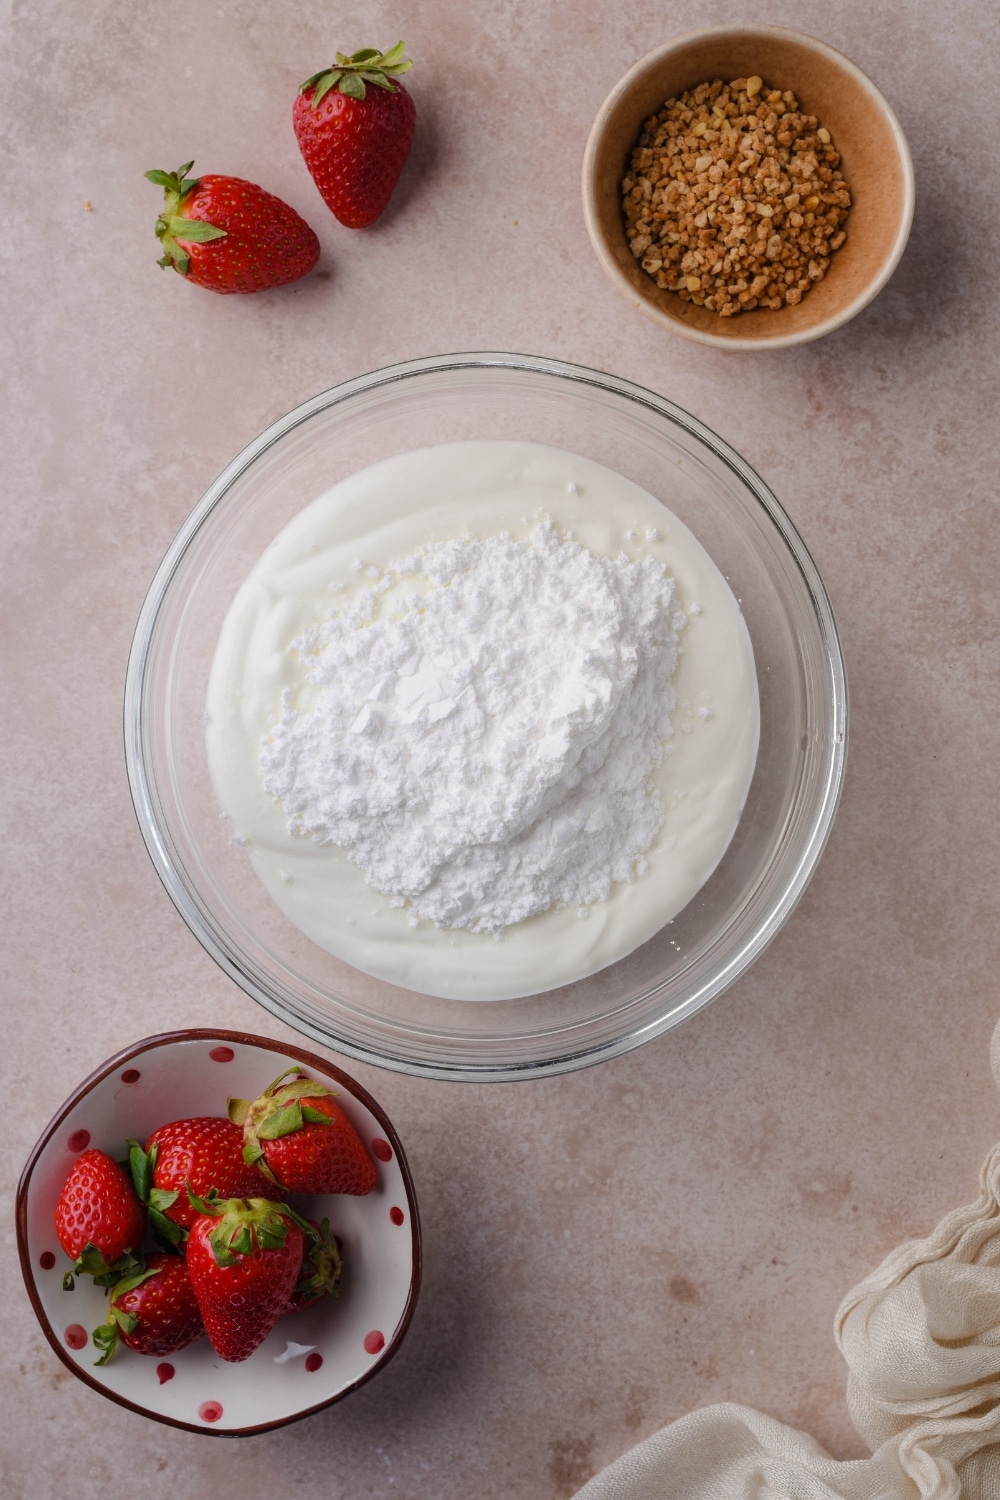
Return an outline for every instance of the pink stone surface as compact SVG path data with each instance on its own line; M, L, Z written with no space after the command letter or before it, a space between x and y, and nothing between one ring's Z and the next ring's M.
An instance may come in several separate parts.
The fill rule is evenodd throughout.
M2 595L4 1026L5 1137L2 1463L7 1494L80 1499L120 1494L122 1453L150 1500L293 1491L304 1500L493 1496L559 1500L635 1441L706 1401L741 1400L806 1429L841 1457L864 1451L849 1422L831 1322L839 1297L901 1239L925 1232L945 1209L974 1196L978 1164L1000 1126L986 1049L998 1011L998 606L996 161L969 124L996 115L1000 15L989 7L873 6L865 0L781 4L765 18L819 34L864 67L896 107L916 160L918 207L911 243L891 284L861 317L824 342L779 354L723 354L669 337L622 303L589 250L577 181L587 130L608 89L637 57L674 33L732 18L725 6L674 3L375 3L335 14L316 1L14 3L0 6L0 91L4 171ZM559 1080L488 1087L436 1084L347 1066L384 1101L408 1147L425 1224L425 1286L406 1345L384 1373L345 1402L295 1427L233 1445L156 1425L107 1403L72 1377L45 1343L20 1286L12 1226L15 1174L55 1105L98 1063L132 1038L183 1024L287 1033L216 969L172 908L148 860L131 810L121 748L122 683L132 628L155 566L191 505L230 458L271 420L330 383L409 356L490 347L562 357L631 377L680 403L737 446L790 510L829 585L847 654L853 716L847 790L828 850L798 911L753 970L693 1022L628 1057ZM352 234L328 217L299 159L289 120L296 85L341 47L389 46L402 34L413 57L418 140L391 208L377 228ZM320 272L290 289L254 298L216 298L155 267L156 192L140 174L193 157L198 168L250 177L290 201L319 232Z

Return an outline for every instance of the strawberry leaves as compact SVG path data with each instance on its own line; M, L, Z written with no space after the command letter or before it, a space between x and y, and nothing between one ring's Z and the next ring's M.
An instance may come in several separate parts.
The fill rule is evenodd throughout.
M138 1321L136 1317L115 1304L115 1299L121 1297L158 1274L157 1270L143 1266L137 1272L123 1277L114 1284L114 1291L109 1301L108 1322L93 1330L92 1342L101 1352L101 1356L94 1364L99 1367L107 1365L113 1357L119 1343L119 1329L128 1334L135 1332Z
M398 92L398 87L390 80L411 70L412 61L404 57L405 43L401 40L384 54L373 48L362 49L349 56L339 52L336 55L336 65L313 75L300 86L300 95L315 89L310 106L315 110L329 91L335 88L344 95L362 101L366 96L366 85L370 84L392 93Z
M186 176L193 166L193 159L176 170L175 174L156 169L148 171L143 175L154 184L164 187L168 195L165 211L172 213L175 209L180 198L197 186L198 179ZM175 201L170 201L171 194Z
M92 1243L88 1242L75 1260L71 1270L65 1273L62 1282L62 1290L75 1290L75 1277L85 1275L92 1277L96 1286L113 1287L122 1277L133 1273L142 1263L141 1259L130 1250L110 1263L102 1251Z
M255 1249L276 1250L284 1245L291 1223L295 1223L305 1231L307 1227L301 1216L287 1206L262 1199L220 1199L212 1192L202 1199L188 1187L188 1198L202 1216L217 1217L219 1221L207 1236L216 1264L221 1267L236 1265L241 1257L252 1255Z
M182 1227L166 1216L166 1210L173 1206L178 1197L178 1192L153 1187L153 1177L159 1152L159 1145L154 1141L148 1153L135 1139L128 1139L127 1144L129 1149L127 1165L137 1195L146 1209L149 1225L155 1240L164 1249L177 1249L185 1236Z
M148 180L164 188L165 196L164 207L156 222L155 231L165 253L158 262L162 269L172 265L180 273L186 275L190 268L190 257L176 241L181 238L193 243L206 243L226 236L226 231L204 221L185 218L177 213L182 200L199 186L199 179L186 176L193 166L192 160L170 173L157 168L144 173Z
M336 1297L339 1293L343 1266L339 1243L331 1228L328 1217L324 1217L322 1221L302 1220L300 1225L305 1233L302 1264L286 1311L299 1311L328 1295Z

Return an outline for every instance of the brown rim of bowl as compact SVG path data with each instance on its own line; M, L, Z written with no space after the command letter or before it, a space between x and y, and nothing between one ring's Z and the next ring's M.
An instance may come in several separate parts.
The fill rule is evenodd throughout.
M330 1062L302 1048L251 1033L197 1029L186 1029L149 1036L114 1055L88 1076L67 1099L41 1133L22 1172L16 1195L16 1232L22 1276L38 1322L56 1354L72 1373L102 1396L139 1415L181 1429L218 1438L237 1438L259 1434L292 1424L338 1402L371 1379L395 1355L407 1331L414 1312L422 1276L422 1236L412 1176L396 1131L382 1108L361 1084ZM104 1386L67 1356L48 1319L37 1292L27 1244L27 1200L33 1170L45 1146L70 1111L99 1083L125 1063L151 1050L178 1042L199 1040L235 1043L256 1047L292 1058L327 1075L368 1108L377 1119L395 1153L402 1174L410 1218L412 1253L412 1271L409 1291L400 1322L379 1359L356 1380L332 1396L290 1416L252 1426L222 1430L177 1419L141 1406Z
M779 26L761 25L723 25L684 33L646 54L622 77L602 103L588 137L582 165L582 190L584 217L589 238L606 274L631 304L657 324L691 340L731 351L778 349L809 342L836 330L857 315L887 284L901 257L911 231L915 202L915 186L912 160L907 141L894 111L873 81L846 55L810 34ZM887 122L898 153L903 183L903 204L899 225L890 250L878 274L844 307L820 322L793 333L735 339L692 326L666 313L639 293L622 271L602 234L595 184L595 165L606 122L618 103L653 65L674 53L679 53L696 43L725 36L782 40L811 49L835 66L849 73Z

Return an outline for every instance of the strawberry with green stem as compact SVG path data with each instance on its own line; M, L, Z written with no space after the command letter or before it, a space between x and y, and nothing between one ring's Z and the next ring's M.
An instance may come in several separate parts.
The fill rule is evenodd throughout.
M343 1193L358 1196L369 1194L377 1183L377 1169L351 1121L337 1103L332 1090L308 1076L296 1066L279 1076L253 1101L231 1098L228 1102L229 1118L244 1129L244 1160L261 1170L271 1183L286 1191L313 1194Z
M228 1362L243 1362L265 1340L287 1304L302 1266L304 1235L301 1217L290 1208L262 1199L201 1199L192 1192L191 1201L200 1212L187 1239L187 1265L206 1331L217 1354Z
M177 1244L199 1215L189 1198L188 1188L203 1198L213 1190L219 1198L263 1197L268 1190L258 1170L243 1157L244 1138L241 1129L225 1116L196 1116L170 1122L157 1128L148 1138L144 1152L137 1142L130 1141L130 1166L139 1197L149 1205L151 1225L168 1244ZM284 1196L276 1189L269 1196Z
M405 44L401 41L384 54L373 48L362 49L349 56L338 52L335 64L311 76L301 87L293 109L293 126L303 158L327 206L345 227L362 228L374 222L386 208L409 153L414 135L416 112L412 97L395 79L410 69L413 63L404 57Z
M154 228L163 253L158 263L163 268L171 267L192 284L223 294L249 294L282 286L307 274L317 263L321 247L314 232L289 204L244 179L217 174L189 177L193 162L186 163L172 173L157 169L144 173L148 180L164 189L164 203Z
M63 1285L68 1290L73 1290L74 1274L91 1274L99 1285L108 1285L136 1263L133 1252L139 1251L145 1231L146 1217L142 1204L122 1166L97 1148L88 1148L75 1160L57 1201L55 1215L56 1232L61 1246L74 1262L73 1270L65 1274Z
M138 1269L115 1284L109 1293L107 1322L93 1332L93 1342L102 1354L95 1364L102 1366L109 1363L120 1343L141 1354L160 1355L176 1353L202 1336L205 1330L186 1262L179 1256L154 1252L147 1256Z

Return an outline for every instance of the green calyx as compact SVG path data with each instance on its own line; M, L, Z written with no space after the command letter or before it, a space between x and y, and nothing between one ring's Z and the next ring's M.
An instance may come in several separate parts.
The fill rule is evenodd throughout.
M318 1228L313 1224L307 1222L306 1241L300 1277L294 1289L295 1295L313 1301L325 1294L335 1296L339 1294L339 1284L342 1272L342 1260L328 1218L324 1217Z
M62 1284L63 1290L75 1290L75 1277L83 1275L91 1276L96 1286L111 1287L143 1265L142 1260L129 1250L110 1264L99 1249L89 1241L83 1248L73 1265L72 1270L65 1273Z
M153 1187L153 1176L159 1152L159 1144L154 1142L150 1151L146 1152L138 1141L128 1138L129 1155L124 1165L130 1176L137 1195L147 1211L148 1219L154 1238L161 1248L169 1251L177 1248L187 1235L182 1227L167 1217L166 1212L177 1200L178 1192Z
M188 1186L188 1195L192 1204L204 1215L218 1217L218 1222L208 1235L208 1242L217 1265L221 1267L233 1266L256 1249L267 1250L280 1249L286 1240L290 1220L303 1226L300 1216L285 1206L263 1199L219 1199L210 1194L203 1200Z
M302 1068L294 1067L281 1074L253 1101L231 1098L227 1102L229 1119L244 1129L243 1156L248 1165L257 1166L273 1183L277 1181L267 1164L263 1142L276 1140L299 1131L308 1123L331 1125L329 1116L309 1105L309 1099L333 1096L334 1092L323 1084L306 1076Z
M144 174L147 179L164 189L165 199L162 211L156 222L155 231L164 252L157 264L164 268L171 266L181 274L187 275L190 265L190 257L177 242L178 238L194 243L203 243L225 237L227 232L202 220L192 220L179 215L177 211L183 199L199 185L199 179L186 176L194 164L190 161L172 173L157 169L148 171Z
M399 92L398 87L390 80L411 70L412 62L404 57L405 43L401 40L385 54L371 48L362 49L349 56L337 52L335 65L311 76L300 88L300 94L315 89L311 104L312 109L316 108L328 92L333 89L351 98L362 100L366 97L366 85L371 84L390 92Z
M140 1269L116 1282L109 1292L108 1321L93 1331L92 1342L101 1352L101 1357L95 1361L95 1366L106 1366L111 1360L119 1343L119 1329L126 1333L132 1333L137 1325L136 1317L115 1304L116 1300L122 1297L149 1279L159 1274L157 1269L146 1269L140 1261Z

